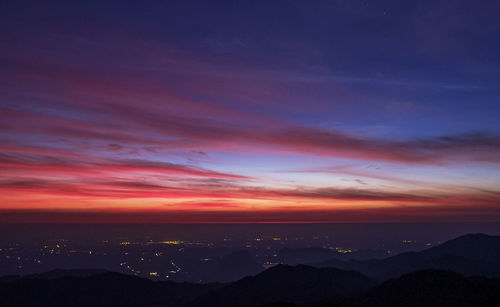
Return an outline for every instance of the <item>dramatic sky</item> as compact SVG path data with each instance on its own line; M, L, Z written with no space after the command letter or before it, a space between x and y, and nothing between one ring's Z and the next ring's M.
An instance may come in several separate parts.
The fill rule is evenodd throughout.
M85 221L243 222L414 221L500 221L500 6L499 1L333 1L18 1L0 3L0 222Z

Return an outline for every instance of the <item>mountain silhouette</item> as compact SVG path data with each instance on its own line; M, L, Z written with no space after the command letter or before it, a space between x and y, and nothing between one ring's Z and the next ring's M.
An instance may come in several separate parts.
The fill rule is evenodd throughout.
M264 269L248 251L238 251L216 257L212 257L206 261L199 261L199 257L187 256L186 259L179 259L178 261L181 266L189 269L183 270L174 276L174 281L204 283L219 282L223 283L236 281L246 276L254 275L263 271Z
M278 265L252 277L247 277L202 296L193 302L193 306L257 306L279 302L295 303L300 304L311 302L334 301L339 297L351 296L361 292L375 285L375 281L357 272L328 268L318 269L303 265L292 266L284 265Z
M112 272L97 273L94 269L87 272L80 270L56 270L44 274L28 276L9 281L0 282L0 306L51 306L55 307L64 306L174 306L180 306L191 299L221 286L221 284L196 284L169 282L155 282L148 279Z
M411 273L404 275L399 278L387 281L371 289L364 294L355 297L348 303L344 306L359 307L378 307L405 306L409 307L413 306L440 307L493 306L500 306L500 279L490 279L482 277L465 277L461 275L450 271L436 270L425 270Z
M348 253L342 253L325 248L289 248L285 247L279 251L277 260L281 263L290 265L305 264L325 261L333 258L341 260L348 260L353 259L362 260L378 258L377 259L386 257L387 255L386 251L380 250L371 250L367 249L355 250Z
M360 261L355 260L347 261L343 261L336 258L313 264L311 266L320 267L333 267L348 270L354 270L376 279L383 280L400 276L413 271L428 269L437 269L450 270L467 275L480 275L490 277L500 277L500 236L491 236L483 234L468 234L446 242L438 246L418 252L408 252L383 259L376 259Z
M338 301L343 297L348 297L375 286L376 282L359 273L331 268L319 269L302 265L294 266L278 265L255 276L247 277L230 284L198 284L167 282L156 282L146 279L119 273L75 270L58 270L8 281L0 282L0 294L2 306L129 306L258 306L268 304L279 306L283 304Z
M129 275L100 270L55 270L44 273L25 276L7 276L0 278L0 306L28 306L54 307L65 306L153 306L182 307L239 306L243 307L264 306L340 306L344 307L373 306L500 306L500 279L486 277L499 275L500 237L475 234L460 237L424 251L405 253L381 260L357 261L344 261L332 259L323 264L359 269L359 272L330 267L323 267L278 265L253 276L249 276L230 283L216 283L198 284L167 281L156 281ZM248 263L248 256L244 253L237 253L227 257L228 265L224 268L230 276L231 267ZM374 276L386 281L380 282L368 276Z
M169 282L157 282L137 277L110 272L98 273L92 272L86 277L78 277L70 276L72 272L67 270L64 276L47 279L32 277L0 282L0 290L1 306L42 306L165 306L169 307L252 306L284 307L303 306L373 307L410 306L440 306L460 307L473 306L500 306L500 279L493 279L482 277L466 277L450 271L436 270L428 270L413 272L377 285L374 281L356 272L328 268L318 269L302 265L294 266L279 265L253 277L248 277L230 284L196 284ZM80 276L85 272L74 272ZM55 276L53 272L48 276Z
M235 281L245 276L257 274L263 270L262 266L257 263L253 256L247 251L238 251L221 257L219 261L213 266L210 275L214 277L211 278L207 276L206 280L214 282L228 282Z

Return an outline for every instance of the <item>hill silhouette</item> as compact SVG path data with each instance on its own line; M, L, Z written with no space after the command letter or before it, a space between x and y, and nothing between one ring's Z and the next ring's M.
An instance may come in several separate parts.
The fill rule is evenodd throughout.
M387 281L373 288L366 293L352 299L346 306L386 307L397 306L417 306L440 307L444 306L451 307L480 306L500 306L500 280L481 277L465 277L461 275L450 271L436 270L425 270L411 273L404 275L399 278Z
M383 259L376 259L360 261L355 260L347 261L343 261L336 258L313 264L311 266L320 267L334 267L347 270L354 270L376 279L381 280L385 280L389 278L397 277L410 272L427 269L435 269L450 270L467 275L480 275L490 277L500 277L500 236L491 236L483 234L468 234L446 242L438 246L418 252L408 252Z
M72 271L66 271L65 276L48 279L28 277L0 283L1 306L142 306L208 307L213 306L339 306L343 307L440 306L462 307L469 306L500 306L500 279L493 279L482 277L466 277L450 271L436 270L428 270L413 272L377 285L374 281L356 272L328 268L318 269L302 265L290 266L280 265L255 276L246 278L230 284L197 284L166 282L157 282L132 276L108 272L94 274L84 277L69 276Z
M500 237L475 234L460 237L433 248L419 252L405 253L381 260L357 261L342 261L334 259L328 261L338 266L357 267L379 277L390 276L380 283L359 272L329 267L318 268L305 265L278 265L258 274L225 284L217 283L199 284L164 281L154 281L134 276L100 270L55 270L44 273L25 276L7 276L0 278L0 306L28 306L160 306L172 307L223 306L352 306L500 306L500 279L485 277L498 275ZM229 267L233 266L246 257L244 254L234 254L235 263L229 263ZM449 268L444 270L435 268Z
M197 284L168 282L155 282L148 279L112 272L103 272L99 273L92 269L86 274L81 270L56 270L43 274L30 276L0 283L1 306L51 306L55 307L62 306L180 306L191 299L211 290L218 288L222 284ZM64 271L63 276L55 277L55 275L59 275Z
M375 285L375 281L357 272L328 268L318 269L303 265L292 266L284 265L278 265L252 277L247 277L204 295L193 302L193 306L257 306L279 302L284 302L301 304L311 302L334 301L339 297L347 297L361 292Z
M374 250L364 249L352 251L348 253L341 253L335 250L331 250L326 248L291 248L285 247L279 251L278 259L281 263L291 265L312 263L325 261L333 258L343 260L358 259L356 260L379 259L387 256L387 252L383 250Z

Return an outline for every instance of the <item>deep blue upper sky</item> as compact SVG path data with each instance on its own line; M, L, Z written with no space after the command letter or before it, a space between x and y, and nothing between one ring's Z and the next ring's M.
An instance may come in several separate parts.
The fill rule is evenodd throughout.
M134 65L150 64L141 51L157 48L167 49L170 54L213 64L234 74L238 74L238 67L267 71L271 74L285 75L292 82L279 85L290 94L283 100L299 100L287 103L297 107L284 110L279 106L252 106L241 104L238 108L261 113L272 113L307 124L385 126L394 125L403 128L391 133L417 136L467 132L474 130L500 131L496 122L500 114L498 77L500 66L500 4L496 1L331 1L115 1L7 1L2 4L1 25L4 30L1 53L3 65L10 66L9 55L25 47L31 55L69 61L87 62L91 65L107 64L112 61ZM311 109L305 110L301 106L303 99L315 99ZM126 39L145 44L126 47ZM230 104L231 97L226 97L227 102L217 98L219 104ZM329 88L332 84L343 90Z

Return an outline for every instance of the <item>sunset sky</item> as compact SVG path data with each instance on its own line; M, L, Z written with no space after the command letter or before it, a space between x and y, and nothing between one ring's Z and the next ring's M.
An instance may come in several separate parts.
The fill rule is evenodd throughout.
M438 221L500 221L500 18L499 1L317 1L2 1L0 9L0 222L363 222Z

